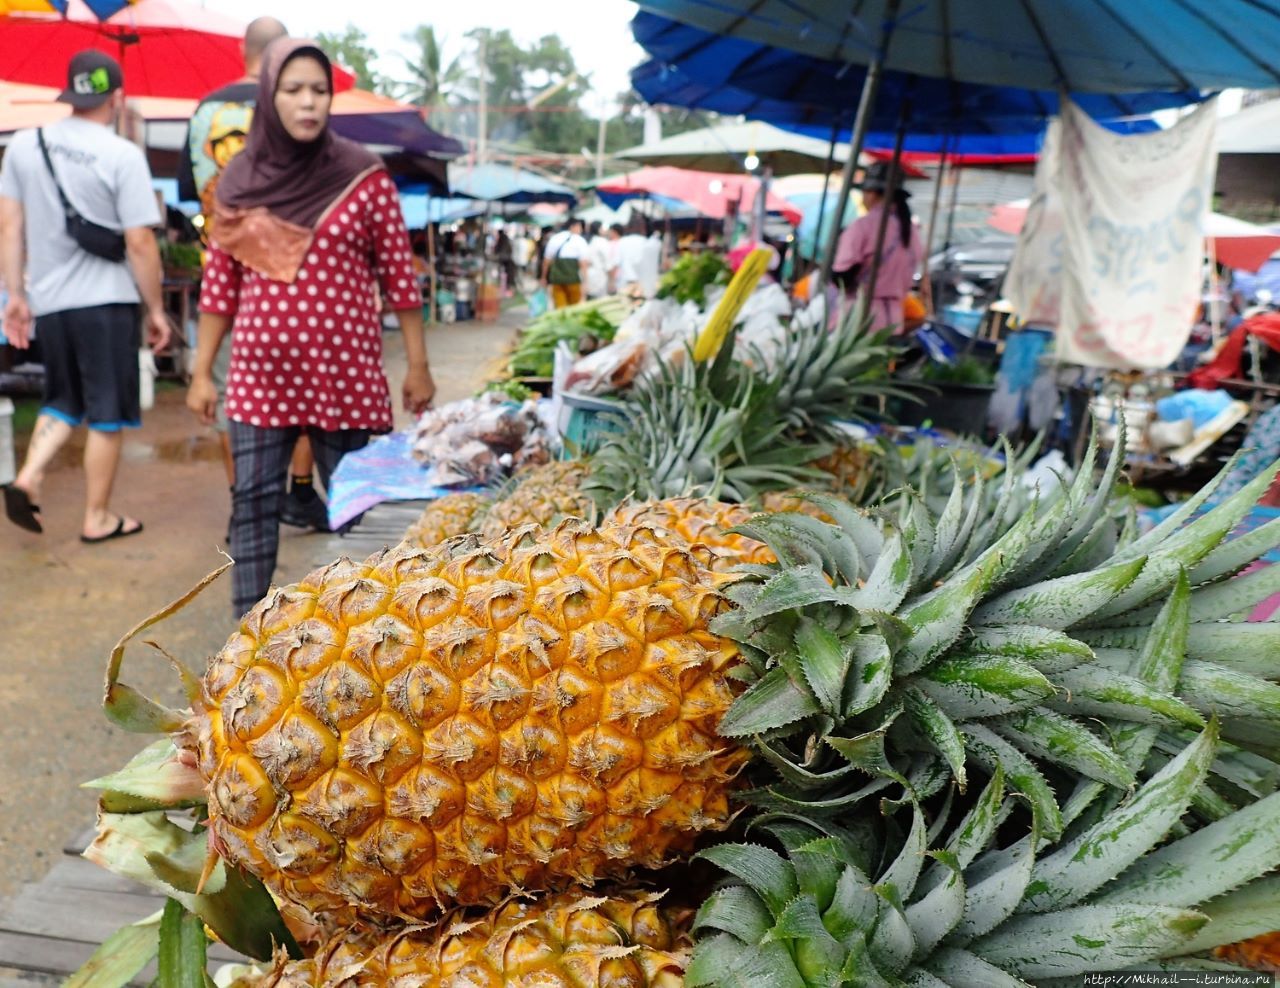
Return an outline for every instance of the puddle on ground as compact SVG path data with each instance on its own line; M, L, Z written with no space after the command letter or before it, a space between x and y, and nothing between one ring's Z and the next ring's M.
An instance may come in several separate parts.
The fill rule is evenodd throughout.
M126 441L122 453L122 458L131 462L157 462L180 463L214 461L222 461L222 452L220 444L214 439L203 436L190 436L182 439L151 443Z

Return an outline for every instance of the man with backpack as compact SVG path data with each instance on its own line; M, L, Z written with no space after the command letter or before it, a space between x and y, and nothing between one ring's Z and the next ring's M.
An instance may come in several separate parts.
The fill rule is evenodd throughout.
M557 309L581 302L583 297L583 285L590 262L590 248L583 234L584 225L580 219L571 219L562 230L551 237L545 248L542 270L542 284L549 289L553 307Z

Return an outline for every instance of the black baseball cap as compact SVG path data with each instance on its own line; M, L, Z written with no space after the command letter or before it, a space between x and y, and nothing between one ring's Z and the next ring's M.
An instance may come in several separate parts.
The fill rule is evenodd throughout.
M78 53L71 58L68 67L67 87L57 99L77 109L93 109L103 104L123 83L122 69L118 62L108 54L95 49L88 49Z

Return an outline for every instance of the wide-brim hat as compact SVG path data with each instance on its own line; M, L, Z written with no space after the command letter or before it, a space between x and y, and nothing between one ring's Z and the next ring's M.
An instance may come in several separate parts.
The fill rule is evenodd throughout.
M872 191L882 193L887 193L890 187L890 163L882 161L874 161L865 171L863 178L853 186L864 191ZM910 197L911 193L901 187L902 172L899 170L894 182L894 188L898 196L905 198Z

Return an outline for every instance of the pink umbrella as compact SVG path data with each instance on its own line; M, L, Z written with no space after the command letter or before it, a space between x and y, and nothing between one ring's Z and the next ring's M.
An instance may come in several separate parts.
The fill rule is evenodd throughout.
M1226 266L1233 269L1255 272L1274 254L1280 250L1280 235L1273 234L1265 228L1217 213L1209 213L1205 220L1203 232L1213 257ZM1017 235L1021 229L1029 207L1027 199L996 206L988 219L988 225L1007 234Z
M596 186L596 192L612 206L625 199L654 197L677 201L710 218L724 218L732 205L736 203L738 212L744 215L750 212L760 186L759 180L747 175L697 171L672 167L645 167ZM798 225L804 214L780 195L769 192L766 201L768 212L782 215L790 223Z

